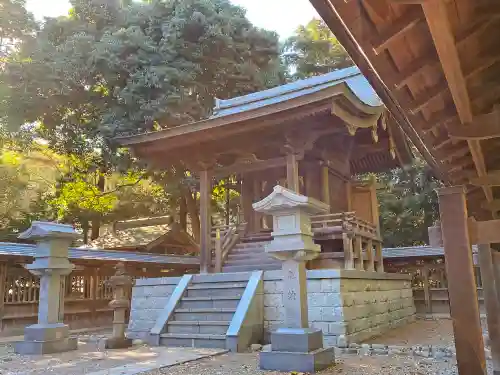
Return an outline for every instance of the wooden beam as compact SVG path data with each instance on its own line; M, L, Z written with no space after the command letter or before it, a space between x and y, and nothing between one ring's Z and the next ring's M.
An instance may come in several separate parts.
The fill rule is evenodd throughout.
M490 172L486 175L479 177L471 178L469 182L471 184L477 186L487 185L488 186L500 186L500 170L496 170L498 171L492 171Z
M421 4L439 57L441 62L446 79L460 119L462 124L471 123L473 118L471 104L466 85L466 81L461 68L458 52L447 14L446 5L443 0L427 1ZM486 168L484 158L480 144L476 141L468 141L473 161L479 176L486 175ZM488 201L492 201L493 197L491 188L484 186L483 190Z
M463 125L452 126L448 131L450 138L469 140L482 140L500 137L500 107L492 111L492 112L474 117L473 121L469 124Z
M282 167L286 167L286 157L279 157L266 160L259 160L254 162L248 163L244 163L242 162L222 167L215 168L213 171L215 177L226 177L232 174L239 173L248 173L257 171L270 169ZM297 160L301 160L303 158L303 154L297 155Z
M468 220L468 224L470 240L470 244L479 244L500 243L500 220L495 220L477 221L472 218Z
M418 6L413 8L394 21L390 22L390 26L373 39L372 43L373 49L377 55L379 54L389 47L392 42L398 39L403 36L406 32L414 27L423 20L423 16L421 11Z
M469 149L468 145L459 144L452 147L448 149L445 149L441 151L444 155L444 156L441 161L447 162L451 161L453 159L459 158L464 156L468 154L470 150Z
M453 105L447 107L443 110L439 112L434 113L428 120L423 119L417 122L418 126L423 130L424 134L426 134L449 122L449 121L456 120L458 121L458 117L455 109Z

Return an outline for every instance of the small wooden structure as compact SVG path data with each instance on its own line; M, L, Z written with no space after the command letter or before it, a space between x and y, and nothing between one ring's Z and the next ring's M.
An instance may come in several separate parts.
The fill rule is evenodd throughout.
M329 205L331 215L314 218L315 239L321 243L324 253L337 253L317 262L313 267L330 267L337 262L349 268L365 269L364 253L368 269L382 269L381 251L376 194L373 185L357 183L353 176L362 173L386 170L409 162L411 158L406 141L400 129L388 115L384 106L357 68L353 67L228 100L217 100L212 116L205 120L171 128L164 124L165 129L156 132L118 138L119 143L132 149L133 153L157 169L174 167L197 173L200 183L200 211L201 223L200 260L202 272L209 272L212 267L212 237L216 237L211 229L212 221L210 209L211 185L215 179L236 176L241 197L242 221L246 223L244 238L269 239L271 220L252 210L251 204L270 194L274 186L279 184L291 190L317 199ZM221 237L227 237L227 233L221 233Z
M112 319L112 310L108 305L112 298L112 288L106 283L115 272L114 268L117 263L121 262L125 264L128 273L135 278L146 277L175 276L199 271L199 259L193 256L165 255L94 249L70 248L69 253L70 262L76 266L70 275L66 276L65 289L65 296L64 321L72 328L81 328L101 326L110 326ZM32 262L35 249L35 245L22 243L0 243L0 332L5 334L16 333L26 325L36 322L40 287L39 279L23 267Z

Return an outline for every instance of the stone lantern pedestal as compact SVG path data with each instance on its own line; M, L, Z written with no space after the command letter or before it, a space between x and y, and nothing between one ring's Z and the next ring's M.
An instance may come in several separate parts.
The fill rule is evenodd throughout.
M255 211L273 216L273 240L266 247L266 251L273 257L282 261L282 273L284 289L283 296L283 301L285 313L285 327L271 333L271 352L260 352L260 368L266 370L310 372L314 372L325 368L334 363L334 348L323 348L323 334L321 330L309 328L308 322L306 262L318 256L320 252L320 246L313 243L313 234L311 230L310 216L315 214L326 213L329 207L320 201L298 194L280 186L275 186L272 193L261 201L253 204Z
M31 227L26 231L20 234L18 238L35 240L37 244L33 263L25 266L31 273L40 277L40 291L38 313L38 323L25 328L24 341L17 343L15 347L16 354L46 354L73 350L77 350L77 337L69 337L69 327L63 323L64 313L64 279L66 275L70 274L75 266L68 261L68 249L72 242L78 235L72 226L47 222L33 222Z
M116 349L127 348L132 345L132 340L126 337L125 333L128 321L127 322L126 311L130 306L130 300L127 292L130 288L133 282L132 277L125 274L125 265L119 262L116 266L116 274L110 278L108 282L113 287L113 299L109 304L110 307L114 309L113 318L113 332L112 337L105 339L104 345L106 349Z

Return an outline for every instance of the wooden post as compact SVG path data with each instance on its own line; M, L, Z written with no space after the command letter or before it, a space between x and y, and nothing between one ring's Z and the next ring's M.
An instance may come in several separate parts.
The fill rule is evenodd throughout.
M500 307L495 279L491 249L489 244L478 244L478 255L481 275L484 300L487 317L488 332L494 369L494 374L500 374Z
M91 269L90 280L90 297L92 301L91 302L91 320L93 324L97 324L97 297L98 279L99 275L98 274L98 268L93 268Z
M361 237L355 235L354 240L354 254L355 258L354 260L355 268L358 270L363 270L364 268L363 261L362 242Z
M3 320L5 305L6 279L7 281L7 263L3 262L1 263L0 264L0 331L3 331Z
M329 205L330 205L330 196L329 175L329 171L328 166L322 164L321 169L321 200L325 203Z
M211 202L211 182L212 180L210 171L206 170L200 171L200 247L200 273L204 274L209 273L211 265L211 250L212 245L211 236L211 214L210 210Z
M253 180L253 196L252 203L260 201L262 198L262 180L258 178L254 177ZM260 232L262 228L262 226L263 214L255 211L252 206L251 208L250 207L253 218L254 222L254 228L255 232Z
M366 245L367 263L366 271L374 272L375 270L375 264L374 255L373 242L372 240L368 240Z
M242 179L241 196L241 203L243 210L243 215L247 224L246 229L248 233L253 233L255 225L254 224L254 211L252 206L253 200L253 184L252 179L248 174Z
M300 187L299 189L299 174L297 156L294 152L289 152L287 155L287 166L286 164L287 172L287 188L299 194Z
M375 244L375 262L376 262L375 266L376 272L384 272L384 267L382 249L382 243L378 241Z
M354 269L354 257L353 250L352 237L349 236L345 233L342 234L343 239L344 259L344 269Z
M215 247L215 273L219 273L222 272L222 246L221 241L220 230L218 229L216 230Z
M425 263L422 268L423 278L424 286L423 284L424 292L424 296L426 309L426 313L431 314L432 312L432 303L430 291L429 278L429 271L428 267Z
M455 186L438 189L439 205L445 256L445 264L448 277L448 291L450 303L450 313L452 320L456 351L457 366L460 375L486 375L486 368L484 346L480 321L476 286L474 278L472 253L470 243L467 219L467 209L464 186Z

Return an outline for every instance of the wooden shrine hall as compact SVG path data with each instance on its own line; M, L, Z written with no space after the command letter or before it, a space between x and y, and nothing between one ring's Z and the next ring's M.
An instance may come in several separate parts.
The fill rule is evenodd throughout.
M498 156L500 133L500 2L496 0L310 0L313 5L373 87L401 128L447 187L438 191L451 313L453 322L458 369L461 375L486 374L486 364L472 257L471 244L477 244L489 333L495 373L500 373L500 310L499 298L500 282L500 270L495 262L490 243L500 243L500 221L496 220L500 209L500 160Z
M246 271L254 269L271 269L280 267L267 259L244 257L239 259L227 255L241 241L261 243L269 239L272 221L253 211L252 203L269 195L276 183L329 204L330 212L313 218L313 228L316 242L321 243L323 253L317 263L309 264L313 268L351 268L383 271L381 238L379 233L378 208L374 184L358 182L353 176L364 173L387 170L410 162L411 156L404 134L356 66L236 98L217 101L211 117L205 120L146 134L117 138L121 145L131 148L135 156L148 162L151 167L158 169L174 166L197 173L200 181L200 219L201 225L200 248L201 272L209 272L212 266L212 219L210 210L211 186L214 180L236 175L239 182L244 225L234 229L224 229L215 257L215 271Z

